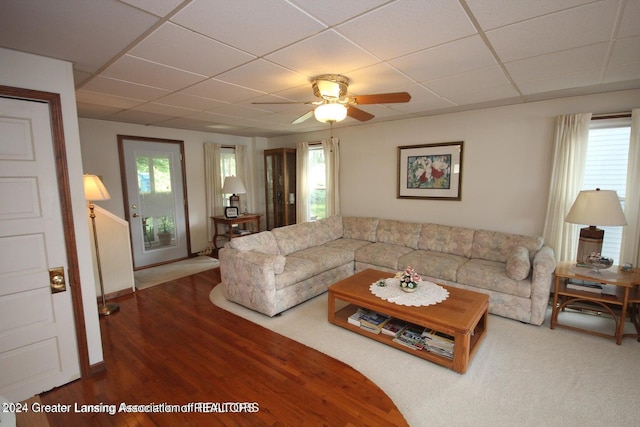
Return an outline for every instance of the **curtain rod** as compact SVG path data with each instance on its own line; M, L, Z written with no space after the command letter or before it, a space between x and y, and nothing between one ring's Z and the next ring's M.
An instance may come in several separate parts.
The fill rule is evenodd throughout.
M617 113L613 113L597 114L592 115L591 121L592 120L601 120L608 119L625 118L629 118L633 115L632 114L631 112L621 112Z

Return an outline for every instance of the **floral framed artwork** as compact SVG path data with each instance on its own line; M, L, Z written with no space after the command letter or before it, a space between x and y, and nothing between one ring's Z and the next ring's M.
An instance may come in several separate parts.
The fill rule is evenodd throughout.
M461 200L461 181L462 175L463 141L452 142L398 147L398 198L438 199L443 200Z

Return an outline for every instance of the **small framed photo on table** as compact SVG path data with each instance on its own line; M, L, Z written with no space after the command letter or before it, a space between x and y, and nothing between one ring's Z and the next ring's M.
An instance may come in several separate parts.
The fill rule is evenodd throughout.
M225 207L225 217L228 218L238 218L239 214L238 207Z

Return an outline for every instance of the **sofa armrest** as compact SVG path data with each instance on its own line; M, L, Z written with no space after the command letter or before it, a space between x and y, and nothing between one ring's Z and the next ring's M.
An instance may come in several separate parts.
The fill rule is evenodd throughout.
M253 251L240 251L226 247L220 249L219 255L221 279L225 297L229 300L270 316L276 315L276 297L275 270L283 257L279 255L269 254Z
M549 299L551 286L553 279L553 272L555 271L556 263L554 252L549 246L543 246L535 255L533 261L531 298L532 302L532 306L530 324L541 325L544 321Z

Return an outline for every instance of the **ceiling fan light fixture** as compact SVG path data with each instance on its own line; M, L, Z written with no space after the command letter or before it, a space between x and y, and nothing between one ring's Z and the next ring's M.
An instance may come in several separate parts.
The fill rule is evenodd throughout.
M328 103L317 106L314 111L314 115L317 120L324 123L331 122L337 122L341 121L345 119L347 115L347 109L345 105L337 103Z

